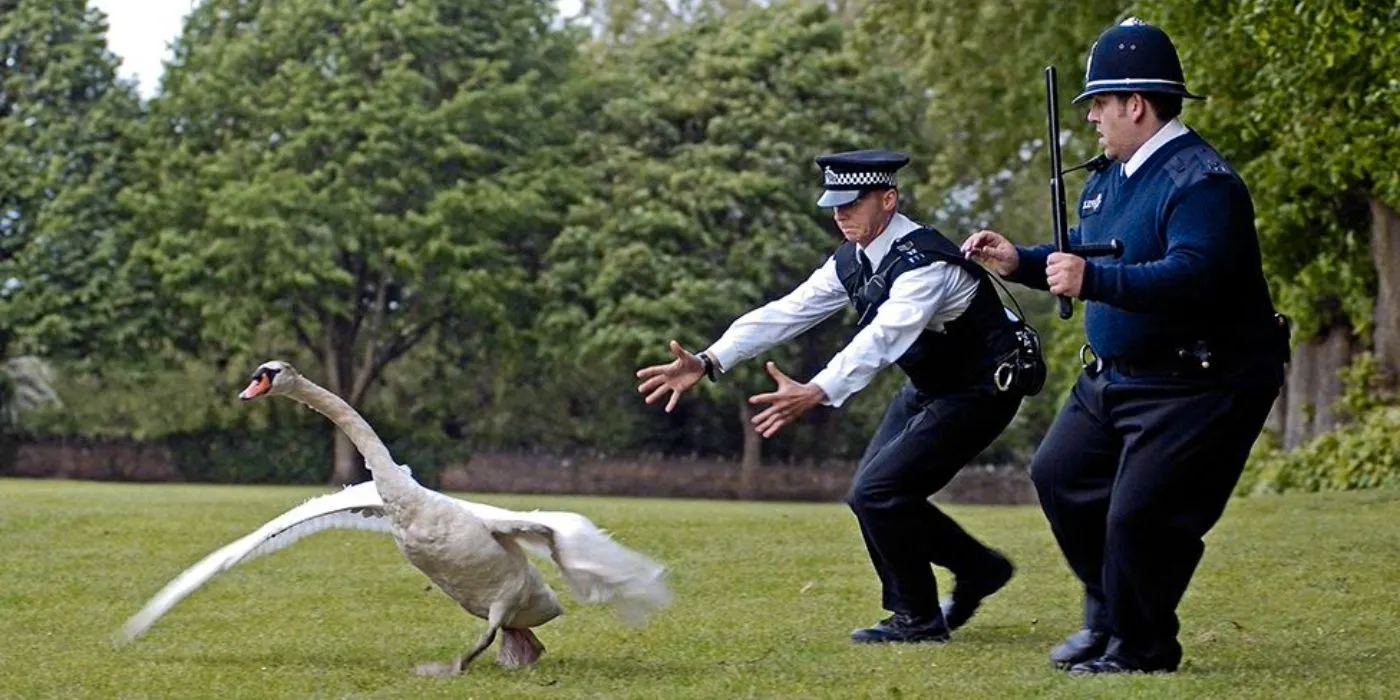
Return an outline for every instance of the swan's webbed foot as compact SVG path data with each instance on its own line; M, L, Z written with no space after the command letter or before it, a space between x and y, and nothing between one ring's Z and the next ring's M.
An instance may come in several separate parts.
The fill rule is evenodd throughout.
M498 655L498 661L504 668L518 668L530 666L537 662L546 648L543 644L530 629L507 629L502 629L502 639Z

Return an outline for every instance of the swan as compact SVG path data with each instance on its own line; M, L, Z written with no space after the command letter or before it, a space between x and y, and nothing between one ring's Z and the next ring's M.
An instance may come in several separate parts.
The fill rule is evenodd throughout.
M500 635L499 664L513 669L536 663L545 647L531 630L563 614L562 604L524 551L552 559L575 596L586 603L608 603L627 624L643 626L649 615L671 602L661 564L619 544L584 516L575 513L542 511L519 512L454 498L419 485L407 467L398 465L365 419L335 394L308 380L288 362L273 359L258 366L239 398L246 401L265 396L284 396L298 401L325 415L347 434L364 457L373 480L307 500L245 536L221 547L173 579L121 628L117 642L126 643L141 635L171 608L221 572L283 548L307 536L330 529L362 529L390 534L406 559L467 612L486 621L486 629L467 653L449 661L418 664L420 675L447 676L459 674Z

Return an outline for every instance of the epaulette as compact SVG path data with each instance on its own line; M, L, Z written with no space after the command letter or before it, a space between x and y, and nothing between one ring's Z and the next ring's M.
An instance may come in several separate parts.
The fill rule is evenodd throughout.
M907 237L895 243L894 248L909 265L914 266L921 266L928 262L928 258L915 242L913 239Z
M1167 161L1164 166L1177 187L1184 188L1208 177L1216 177L1237 178L1237 174L1220 155L1207 145L1184 148Z
M1208 175L1231 176L1236 174L1224 161L1217 156L1215 156L1205 161L1205 168Z

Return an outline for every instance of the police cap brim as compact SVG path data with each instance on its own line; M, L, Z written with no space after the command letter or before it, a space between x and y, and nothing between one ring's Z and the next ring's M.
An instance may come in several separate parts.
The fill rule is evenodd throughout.
M858 200L863 192L859 190L840 190L826 189L817 202L818 206L824 208L845 206Z
M1079 104L1097 94L1112 93L1157 93L1173 95L1177 95L1185 99L1205 100L1205 97L1191 93L1183 87L1172 85L1162 85L1137 81L1125 80L1123 81L1112 81L1108 84L1096 86L1086 90L1073 98L1072 103Z

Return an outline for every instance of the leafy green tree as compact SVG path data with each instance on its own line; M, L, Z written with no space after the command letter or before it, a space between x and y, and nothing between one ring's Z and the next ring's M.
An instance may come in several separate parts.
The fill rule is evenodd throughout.
M115 79L117 60L105 47L106 18L82 0L0 0L0 323L17 351L68 357L103 356L121 341L148 335L156 316L147 311L144 294L125 276L125 254L130 244L122 230L125 216L116 203L119 190L133 178L130 160L139 105L132 86Z
M1379 325L1392 369L1400 366L1400 308L1377 309L1377 272L1392 289L1400 282L1400 240L1373 242L1373 235L1400 238L1396 212L1400 205L1400 101L1400 30L1400 7L1393 2L1327 0L1302 4L1267 0L1247 4L1156 0L1143 3L1142 10L1174 35L1191 79L1209 98L1194 119L1235 160L1254 191L1269 275L1286 309L1297 321L1304 338L1342 319L1364 334Z
M685 27L693 23L718 19L729 13L765 4L759 0L584 0L580 5L580 14L591 22L597 38L606 43L630 43Z
M141 158L144 180L128 197L150 232L137 249L182 307L197 317L206 347L217 353L257 344L260 332L295 339L296 348L317 359L326 386L356 406L363 404L387 368L450 320L479 319L485 334L529 276L517 262L520 250L542 247L551 235L536 213L549 184L535 172L535 150L556 135L557 87L570 65L576 38L550 29L555 10L548 0L500 2L441 0L288 0L284 1L206 0L191 13L150 114L151 132ZM351 444L337 433L333 481L348 482L365 477Z

